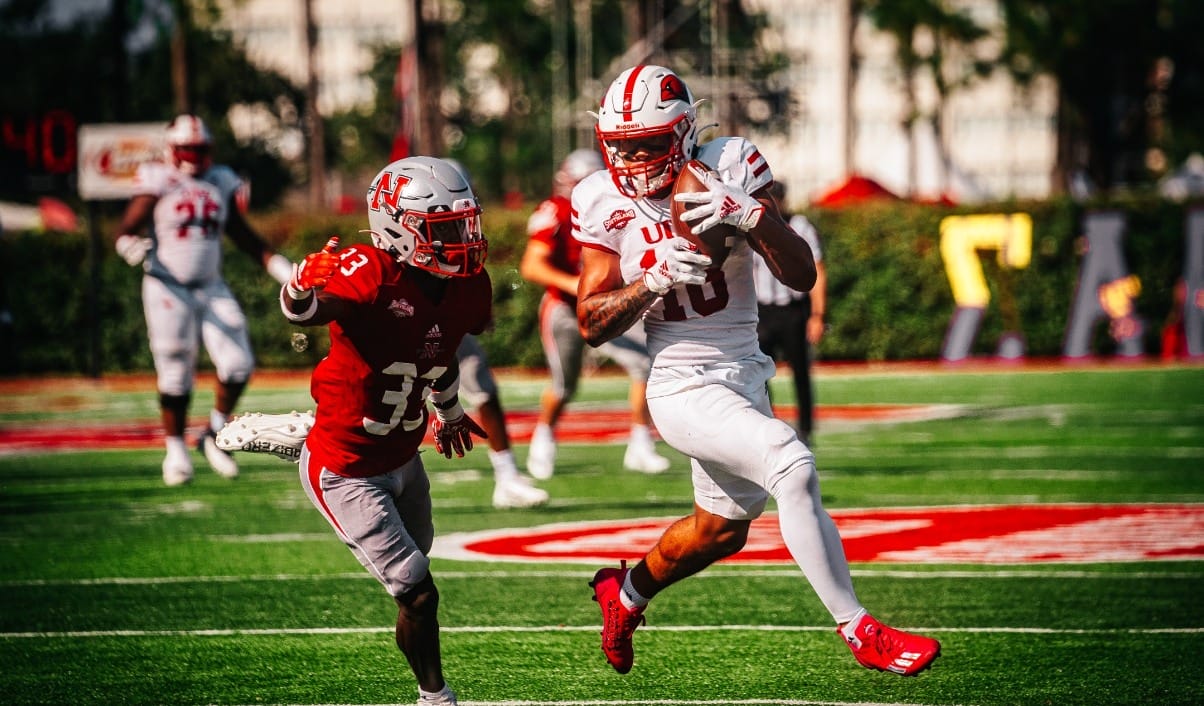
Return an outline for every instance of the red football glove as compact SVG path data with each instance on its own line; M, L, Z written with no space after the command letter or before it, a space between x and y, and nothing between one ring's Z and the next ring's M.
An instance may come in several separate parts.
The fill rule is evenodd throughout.
M289 295L294 299L302 299L309 296L310 289L323 287L328 283L339 263L339 257L336 253L340 237L336 235L331 237L321 251L307 255L296 267L291 280L287 286Z
M436 407L436 418L433 424L433 433L436 450L447 458L451 458L454 450L456 456L461 457L474 446L472 436L475 435L481 438L488 438L486 433L477 423L467 416L458 400L448 410L443 410Z

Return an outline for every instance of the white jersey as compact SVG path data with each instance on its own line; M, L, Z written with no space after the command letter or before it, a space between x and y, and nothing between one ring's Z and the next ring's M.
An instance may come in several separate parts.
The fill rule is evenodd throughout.
M644 315L648 347L653 360L649 394L656 382L681 377L670 370L675 367L715 366L761 355L757 335L757 302L753 278L753 251L744 238L735 241L721 269L709 269L705 285L678 285L654 303ZM666 252L674 247L670 219L670 199L632 198L620 194L607 170L592 174L577 185L572 194L573 234L584 246L618 254L624 283L638 281L649 266L666 258ZM751 194L774 180L766 161L752 143L741 137L720 137L699 147L696 157L724 176L725 180Z
M214 165L199 177L193 177L163 163L148 163L140 166L137 176L139 195L151 195L159 199L154 207L152 234L154 245L143 265L147 273L166 282L195 287L220 281L222 257L221 236L224 231L232 196L241 185L241 180L228 166Z

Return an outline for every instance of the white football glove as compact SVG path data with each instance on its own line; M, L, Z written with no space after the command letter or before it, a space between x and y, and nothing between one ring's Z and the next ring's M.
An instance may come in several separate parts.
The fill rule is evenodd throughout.
M758 224L764 211L764 205L740 188L721 179L716 172L708 171L702 179L709 191L676 194L673 199L679 203L698 204L682 213L682 219L691 222L699 221L691 229L692 233L699 234L721 223L734 226L745 233Z
M117 239L115 245L116 252L131 266L136 266L143 262L153 245L152 238L127 234L122 234Z
M711 258L694 250L688 242L675 238L673 248L669 250L664 260L659 261L645 271L643 277L645 286L651 291L659 295L664 295L677 284L703 284L706 280L706 270L712 263Z

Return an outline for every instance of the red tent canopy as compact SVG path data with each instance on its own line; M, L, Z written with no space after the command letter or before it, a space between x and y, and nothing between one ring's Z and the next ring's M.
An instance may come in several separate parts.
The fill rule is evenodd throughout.
M875 200L899 200L898 196L874 180L854 173L838 185L828 190L814 200L812 205L819 207L836 208L849 206Z
M811 205L828 208L841 208L873 201L894 201L903 199L872 179L858 174L853 174L836 186L832 187L815 199ZM949 207L957 206L957 201L947 193L934 198L912 198L913 203Z

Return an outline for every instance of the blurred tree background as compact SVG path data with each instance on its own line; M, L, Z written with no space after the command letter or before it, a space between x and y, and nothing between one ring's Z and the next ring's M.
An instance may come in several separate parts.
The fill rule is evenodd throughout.
M75 164L46 164L45 154L66 154L76 138L66 127L94 123L166 121L179 112L196 112L206 120L214 134L216 159L233 165L255 184L257 203L276 204L291 184L305 177L265 140L235 141L226 117L232 106L243 105L266 111L285 125L299 126L305 92L280 75L254 66L218 22L221 13L215 0L151 0L78 3L31 0L0 0L0 66L8 67L0 97L0 117L3 121L0 167L0 198L23 200L46 193L75 203ZM47 116L69 116L69 123L46 123ZM186 66L187 76L172 75Z
M369 43L371 102L316 115L316 80L298 80L252 62L222 16L245 0L0 0L0 204L54 196L83 213L76 187L75 139L80 124L165 121L182 111L204 116L215 136L215 159L232 166L253 184L251 221L294 259L336 231L353 240L363 221L359 185L401 149L456 158L466 167L486 207L497 326L485 346L498 365L539 365L543 361L533 329L540 292L517 274L530 206L549 193L557 161L571 149L594 144L590 111L621 69L642 62L664 63L680 70L726 134L776 135L806 118L784 77L795 59L771 41L761 3L730 0L394 0L418 23L413 39L389 26ZM854 27L873 27L895 40L894 73L909 107L898 117L909 140L914 126L928 121L946 162L940 104L961 89L1001 71L1024 84L1049 76L1057 82L1057 155L1050 181L1056 198L1066 185L1087 185L1074 202L977 204L1002 211L1025 209L1041 217L1044 273L1034 268L1017 279L1027 287L1012 304L1029 320L1033 354L1056 354L1062 319L1051 315L1050 302L1068 296L1082 209L1155 195L1156 180L1204 148L1204 6L1200 0L996 0L990 6L1004 26L988 32L978 3L949 0L842 0ZM107 369L145 369L148 365L133 271L80 234L6 233L0 240L0 261L58 263L53 274L33 268L0 274L0 373L89 368L102 358ZM832 298L839 314L823 354L844 359L931 357L938 350L950 301L932 238L943 210L813 214L828 242ZM1143 201L1133 222L1156 225L1134 249L1133 264L1148 271L1139 307L1148 322L1164 316L1176 273L1182 270L1180 208ZM268 365L304 363L287 346L287 326L268 316L253 327L257 352ZM228 258L228 276L243 301L271 309L271 289L245 258ZM123 203L88 203L88 225L105 238ZM310 48L319 40L310 0L277 0L305 8ZM938 95L936 110L921 108L916 96L930 86ZM891 304L901 282L914 296L899 310ZM256 130L236 132L231 116L253 117ZM78 333L87 329L103 337L91 351ZM849 82L856 83L860 57L852 53ZM78 273L90 266L98 279L88 283ZM907 158L914 173L916 144Z
M570 149L593 143L585 111L596 103L606 85L593 77L615 75L625 63L672 55L703 73L711 67L707 27L693 2L636 3L625 0L586 2L587 14L575 26L587 28L588 51L583 51L568 19L567 1L477 0L471 3L407 0L421 23L413 46L387 42L370 48L375 56L369 74L376 89L374 102L321 117L319 126L308 120L308 87L251 63L222 22L218 0L0 0L0 65L22 68L7 75L0 102L3 129L0 198L23 200L48 193L74 202L74 164L44 167L41 151L66 151L71 127L90 123L166 121L179 112L197 112L214 131L216 159L232 166L255 184L254 208L277 207L288 190L305 188L313 176L308 155L320 150L326 170L342 183L372 176L393 151L403 118L398 107L399 64L415 62L423 113L411 151L455 157L465 165L484 199L540 199L549 191L556 160ZM743 10L739 2L721 2L732 46L756 56L745 84L756 86L784 65L783 57L756 49L756 29L764 20ZM235 140L228 117L234 108L266 117L274 125L264 135ZM554 145L553 108L571 112L580 124L576 144ZM307 144L306 155L284 155L279 143L290 139ZM44 128L46 115L70 116L70 123ZM656 45L636 41L651 32L661 34ZM574 59L589 64L568 70L565 65Z
M1067 183L1076 175L1097 189L1120 185L1141 185L1204 147L1204 3L1198 0L1000 0L1006 26L1006 41L997 63L1024 84L1043 73L1057 78L1059 92L1057 182Z
M587 111L600 97L608 80L629 64L658 60L707 79L695 92L708 98L725 132L749 127L769 132L796 117L780 77L790 58L759 41L766 17L739 0L472 0L399 0L419 23L413 42L403 47L403 37L370 48L376 57L369 72L376 91L372 104L311 117L314 88L253 64L221 21L224 2L217 0L0 0L0 65L8 67L0 100L0 198L23 200L47 193L72 201L74 166L42 160L74 139L67 127L90 123L165 121L177 112L195 111L211 122L219 157L255 182L254 208L273 208L290 190L303 190L313 181L314 155L337 184L370 176L393 149L403 122L398 93L399 67L416 67L419 117L410 149L459 158L486 199L538 199L548 191L556 160L572 148L593 143ZM896 60L907 96L919 70L934 78L942 96L998 70L1025 82L1044 74L1059 82L1058 171L1067 176L1078 171L1098 188L1140 185L1204 146L1204 4L1196 0L997 0L1006 29L1000 41L984 42L988 34L960 4L946 0L848 0L850 12L897 38ZM227 117L235 108L267 117L273 129L235 140ZM945 57L956 47L975 49L970 72L951 76ZM913 111L904 111L907 126L922 117ZM556 129L567 120L574 130L568 137ZM315 0L280 0L310 7Z

